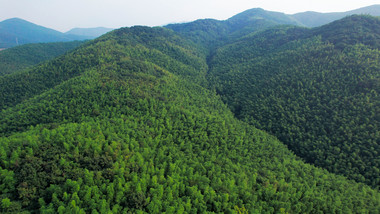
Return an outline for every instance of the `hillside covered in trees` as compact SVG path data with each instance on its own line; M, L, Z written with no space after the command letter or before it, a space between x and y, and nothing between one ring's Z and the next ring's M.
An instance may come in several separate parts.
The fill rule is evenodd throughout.
M259 128L274 134L293 151L308 162L327 169L332 172L344 175L360 182L364 182L376 188L380 186L380 161L379 157L380 147L379 122L380 102L379 98L380 86L380 48L380 19L368 16L351 16L322 27L309 30L295 27L280 27L248 36L218 49L211 59L209 77L210 81L237 117Z
M30 66L36 65L44 61L50 60L67 52L79 46L85 42L79 41L75 41L73 42L66 42L48 43L44 43L28 44L7 49L0 52L0 76L3 75L12 73L16 71L24 69Z
M195 27L195 31L179 25L171 29L160 27L135 27L118 29L87 43L64 55L22 71L0 76L0 212L5 213L282 213L380 213L380 194L378 190L378 121L379 51L377 45L377 18L365 16L353 16L341 21L361 26L356 33L366 35L337 39L345 28L324 27L312 29L286 26L276 27L272 24L258 29L248 23L236 22L235 30L227 29L225 36L214 38L218 33ZM313 166L303 160L325 168ZM346 159L351 165L343 165ZM343 158L355 154L351 159Z

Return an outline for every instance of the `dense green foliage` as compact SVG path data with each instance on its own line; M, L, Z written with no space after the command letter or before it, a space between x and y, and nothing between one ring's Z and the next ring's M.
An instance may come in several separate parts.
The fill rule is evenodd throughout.
M202 20L197 20L193 22L177 24L170 24L165 27L175 31L182 34L182 35L196 43L200 44L207 47L212 47L216 46L221 42L223 42L223 38L227 36L229 31L228 28L223 21L216 20L212 19L200 19Z
M323 40L334 44L335 48L343 50L349 45L358 44L363 44L373 49L380 49L380 18L378 17L353 15L348 18L333 22L325 26L313 29L312 33L317 35L321 35Z
M13 106L32 96L37 95L46 90L50 89L64 81L81 74L87 69L91 68L96 69L102 67L107 62L118 63L125 69L135 66L131 57L141 60L150 60L160 66L173 72L180 74L200 83L206 81L204 77L207 70L207 66L203 52L198 49L188 41L172 33L168 30L157 28L154 32L145 27L136 27L131 29L121 30L109 35L99 38L89 45L24 72L4 76L0 78L0 109ZM117 59L102 57L106 53ZM196 66L188 66L193 63ZM197 61L204 60L201 62ZM46 72L42 71L49 70ZM154 50L148 51L150 49Z
M290 27L273 29L247 37L217 50L211 62L209 77L212 84L238 117L274 134L292 150L308 162L325 168L331 171L376 187L380 186L380 162L379 158L380 144L379 120L380 104L379 94L380 90L380 52L378 48L380 19L366 16L353 16L320 28L309 30Z
M12 73L19 70L29 67L54 58L63 54L79 46L85 42L75 41L73 42L49 43L30 44L14 47L0 52L0 76Z
M377 56L378 52L362 45L354 45L344 52L335 49L333 44L322 41L321 36L308 37L309 30L300 28L278 28L248 36L217 50L211 50L195 37L191 40L186 39L192 31L176 33L166 28L133 27L116 30L88 43L69 53L29 69L0 77L0 212L5 213L278 213L380 213L380 192L368 186L305 163L273 136L254 127L250 123L265 127L258 119L250 120L249 101L255 101L239 96L244 95L251 99L253 83L244 82L250 77L251 65L265 67L270 61L287 63L280 68L287 68L304 57L294 58L300 51L323 62L324 56L331 51L332 65L325 65L340 68L345 58L358 59ZM369 72L377 69L376 58L368 58ZM247 112L246 122L237 119L234 114L241 116L238 112ZM306 37L302 40L293 39L304 33ZM243 70L229 68L240 65L245 66ZM239 84L249 86L247 90L240 90ZM237 45L241 45L242 53L247 55L239 55ZM252 56L262 64L252 64ZM229 51L232 57L222 58ZM225 75L230 75L230 82L225 80ZM368 88L366 84L362 89L364 94ZM278 64L271 64L276 72ZM351 55L355 53L365 53L368 55ZM229 36L224 43L234 38ZM208 89L209 85L218 91ZM256 52L248 52L256 47Z
M76 95L71 101L78 104L73 107L80 114L85 122L38 126L24 133L1 139L2 163L2 179L7 181L2 191L11 204L4 211L18 211L23 208L30 209L39 209L44 212L95 212L104 213L111 210L113 213L142 211L152 213L184 211L194 213L201 212L232 212L236 209L245 209L253 213L292 212L304 213L312 210L344 212L353 211L377 212L379 194L363 185L359 185L305 164L298 160L280 143L272 137L236 120L216 96L206 90L168 74L159 77L131 71L121 71L116 68L108 67L106 73L95 71L86 72L82 77L71 80L61 85L55 90L42 95L53 99L56 92L58 97L72 96L70 89L75 85L80 85L84 89L74 88ZM65 105L56 111L64 111ZM91 113L86 116L89 106Z

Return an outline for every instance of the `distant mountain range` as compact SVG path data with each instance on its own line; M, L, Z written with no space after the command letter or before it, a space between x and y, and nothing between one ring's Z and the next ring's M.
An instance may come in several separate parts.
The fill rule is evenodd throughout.
M20 45L32 43L62 42L66 42L70 41L81 40L93 39L113 29L108 28L75 28L65 33L60 32L52 29L41 26L35 24L19 18L12 18L0 22L0 49L4 48L8 48Z
M0 48L7 48L19 45L31 43L61 42L64 42L76 40L82 40L89 39L89 37L67 34L62 33L58 31L41 26L32 23L18 18L13 18L0 22Z
M191 30L195 35L197 32L203 34L207 32L207 38L203 38L205 43L212 38L223 37L227 34L231 37L239 37L240 35L231 33L238 28L241 35L243 32L240 25L244 25L246 32L250 32L254 28L258 30L271 26L282 24L296 25L310 27L320 26L353 14L366 14L374 16L380 16L380 5L375 5L344 12L330 13L304 12L291 15L278 12L267 11L259 8L251 9L243 12L225 21L220 21L212 19L208 19L198 20L194 22L182 24L174 24L165 26L179 32L184 32L181 29ZM75 28L65 33L34 24L25 20L17 18L12 18L0 22L0 49L13 47L18 45L32 43L61 42L80 40L93 39L114 29L101 27L95 28Z
M72 35L82 36L94 38L98 37L108 32L113 30L113 28L95 27L97 28L74 28L65 33L65 34Z
M375 16L380 16L380 5L374 5L346 12L336 13L329 13L307 12L290 15L284 13L269 11L259 8L250 9L236 15L226 20L202 19L187 23L171 24L164 26L184 35L189 39L194 40L196 38L196 42L204 44L210 43L211 40L213 44L208 45L216 45L213 43L221 41L220 38L229 37L231 39L237 38L249 32L256 32L272 26L281 25L292 25L308 27L315 27L323 25L350 15L358 14L365 14ZM225 43L227 40L223 39Z
M357 14L365 14L375 16L380 16L380 4L376 5L374 5L357 9L345 12L344 12L322 13L309 11L307 12L298 13L293 15L289 15L298 21L303 25L309 27L315 27L330 23L331 22L342 18L346 16Z

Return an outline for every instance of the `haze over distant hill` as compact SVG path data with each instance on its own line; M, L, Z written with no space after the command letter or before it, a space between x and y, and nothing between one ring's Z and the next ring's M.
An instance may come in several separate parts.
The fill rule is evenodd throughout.
M112 28L97 27L95 28L74 28L64 34L66 34L73 35L84 36L92 38L95 38L100 36L110 31L115 30Z
M31 43L59 42L64 42L78 40L82 40L89 39L89 37L75 35L65 34L55 30L41 26L35 24L18 18L12 18L0 22L0 48L7 48L19 45Z
M294 18L304 25L308 27L315 27L323 25L342 18L346 16L357 14L366 14L374 16L380 16L380 4L378 5L374 5L357 9L345 12L320 13L311 11L299 13L290 16Z
M282 24L297 25L309 27L313 27L320 26L339 19L349 15L358 14L368 14L374 16L380 16L380 5L374 5L345 12L326 13L312 12L304 12L291 15L278 12L267 11L259 8L256 8L245 11L227 20L222 21L211 19L204 19L189 23L167 25L166 27L179 32L187 31L191 28L191 32L195 34L202 34L210 38L203 38L204 41L197 42L206 42L212 38L223 37L228 33L230 37L238 37L241 35L231 34L240 25L244 25L245 30L239 32L244 33L244 31L249 32L254 28L255 31L271 26ZM65 33L34 24L25 20L18 18L12 18L0 22L0 49L7 48L23 44L31 43L52 42L63 42L77 40L93 39L114 29L101 27L93 28L75 28Z

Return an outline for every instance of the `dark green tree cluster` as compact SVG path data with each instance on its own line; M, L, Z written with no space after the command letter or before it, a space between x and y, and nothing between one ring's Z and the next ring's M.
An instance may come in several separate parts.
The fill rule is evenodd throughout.
M89 71L79 77L63 83L56 88L41 95L40 99L50 101L43 107L46 116L59 117L49 111L62 112L69 109L75 110L73 119L81 117L82 122L57 121L30 127L28 131L1 138L1 170L3 212L20 212L24 210L38 210L45 213L125 213L132 212L163 213L186 212L191 213L216 212L233 213L237 210L247 210L252 213L298 212L303 213L318 210L325 212L377 212L379 194L368 187L353 182L303 163L273 137L235 119L214 93L169 73L159 76L109 67L104 70ZM34 111L27 111L23 115L38 118ZM30 106L41 102L31 100Z
M218 49L210 64L211 68L209 75L210 83L219 93L237 116L261 129L267 130L275 135L293 151L308 162L327 169L332 172L344 175L357 181L366 183L378 189L380 183L380 163L379 156L380 148L379 121L380 103L380 63L380 52L377 44L380 40L378 30L380 26L380 19L366 16L353 16L323 27L311 30L291 27L284 27L261 32ZM349 26L362 31L351 32Z
M132 62L137 60L144 61L149 61L156 64L164 69L180 75L185 76L194 81L205 84L205 75L207 71L207 65L205 61L204 51L199 47L166 29L158 28L151 30L147 27L135 27L122 29L112 34L107 35L95 40L84 47L28 70L0 77L0 109L4 109L15 105L27 99L52 88L69 79L80 75L90 69L99 69L113 64L117 64L123 69L134 69L135 64Z
M380 26L379 17L374 17L367 15L354 15L347 18L333 22L327 25L317 28L311 30L312 34L317 34L322 36L323 40L334 44L336 48L340 49L344 49L348 45L353 45L359 43L375 48L380 49Z
M31 66L36 65L44 61L52 59L80 46L85 42L79 41L75 41L73 42L45 43L30 44L19 46L1 51L0 54L0 76L12 73L16 71L24 69Z

